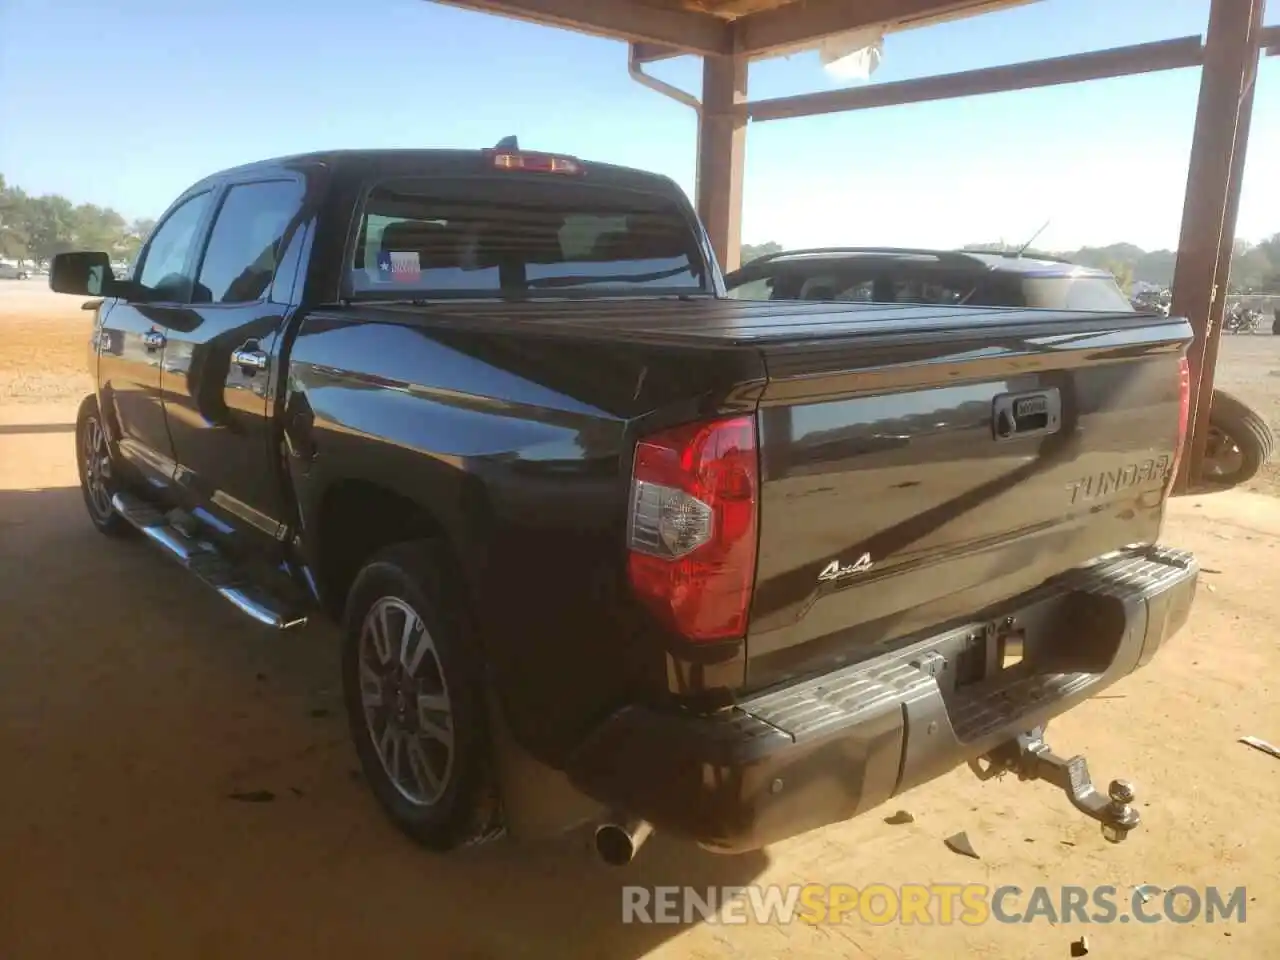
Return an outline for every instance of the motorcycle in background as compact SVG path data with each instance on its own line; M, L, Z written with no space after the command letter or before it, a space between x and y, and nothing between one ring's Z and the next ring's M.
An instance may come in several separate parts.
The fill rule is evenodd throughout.
M1262 312L1255 308L1243 308L1238 303L1225 312L1223 322L1223 332L1236 334L1247 333L1255 333L1262 320Z

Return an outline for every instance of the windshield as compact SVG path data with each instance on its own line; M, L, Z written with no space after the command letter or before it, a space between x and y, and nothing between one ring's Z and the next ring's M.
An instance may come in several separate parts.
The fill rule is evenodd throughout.
M353 295L365 298L422 298L482 296L597 296L684 293L704 290L704 271L695 233L680 206L669 198L635 191L592 186L579 182L535 182L525 177L504 182L494 178L467 180L394 180L374 187L361 216L349 274Z
M1110 276L1085 276L1031 277L1023 280L1023 289L1026 306L1036 308L1071 310L1116 312L1132 312L1134 308Z

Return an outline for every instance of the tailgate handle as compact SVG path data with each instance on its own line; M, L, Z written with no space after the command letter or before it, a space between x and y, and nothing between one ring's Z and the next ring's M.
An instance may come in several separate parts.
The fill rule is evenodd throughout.
M996 440L1012 440L1054 434L1059 430L1061 422L1061 403L1058 388L1050 388L1045 390L1015 394L1003 394L996 397L993 403L993 432Z

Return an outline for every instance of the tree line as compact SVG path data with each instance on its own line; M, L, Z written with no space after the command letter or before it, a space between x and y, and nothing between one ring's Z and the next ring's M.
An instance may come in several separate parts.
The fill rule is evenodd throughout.
M145 218L128 221L114 209L86 203L77 205L61 195L30 196L20 187L9 185L0 173L0 257L44 267L55 254L75 249L105 251L116 261L131 261L154 225L153 219Z
M1110 271L1127 293L1135 280L1167 288L1172 285L1177 252L1167 249L1148 251L1127 242L1097 247L1083 247L1076 250L1056 252L1027 250L1027 256L1047 256ZM1237 238L1233 250L1229 283L1229 294L1280 294L1280 232L1266 239L1256 244ZM784 248L774 241L763 244L742 246L741 259L744 264L761 256L781 252ZM1012 245L997 242L966 244L963 249L974 251L1003 251L1017 248Z
M1126 289L1135 280L1167 288L1172 285L1177 252L1165 249L1148 251L1129 243L1117 243L1100 247L1083 247L1073 251L1055 253L1051 255L1071 262L1112 272ZM1228 285L1230 294L1280 294L1280 232L1258 243L1253 243L1241 238L1236 239L1233 246ZM966 249L1009 249L1002 244L969 244Z

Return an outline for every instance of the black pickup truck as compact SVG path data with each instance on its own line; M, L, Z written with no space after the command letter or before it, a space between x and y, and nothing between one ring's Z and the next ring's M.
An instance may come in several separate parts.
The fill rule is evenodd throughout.
M490 150L330 152L255 163L195 183L163 215L128 277L113 277L105 253L70 253L55 258L49 283L55 291L99 297L90 358L97 390L82 403L77 430L84 497L93 524L112 537L140 532L251 617L274 628L296 627L317 611L341 623L345 695L355 747L376 797L400 828L433 849L590 823L605 860L626 863L652 828L732 853L850 817L961 764L1052 780L1115 841L1138 823L1126 783L1095 791L1082 758L1056 756L1042 739L1045 722L1146 663L1188 616L1198 573L1192 556L1156 544L1186 424L1188 323L1139 313L731 300L689 201L664 177L506 146Z

